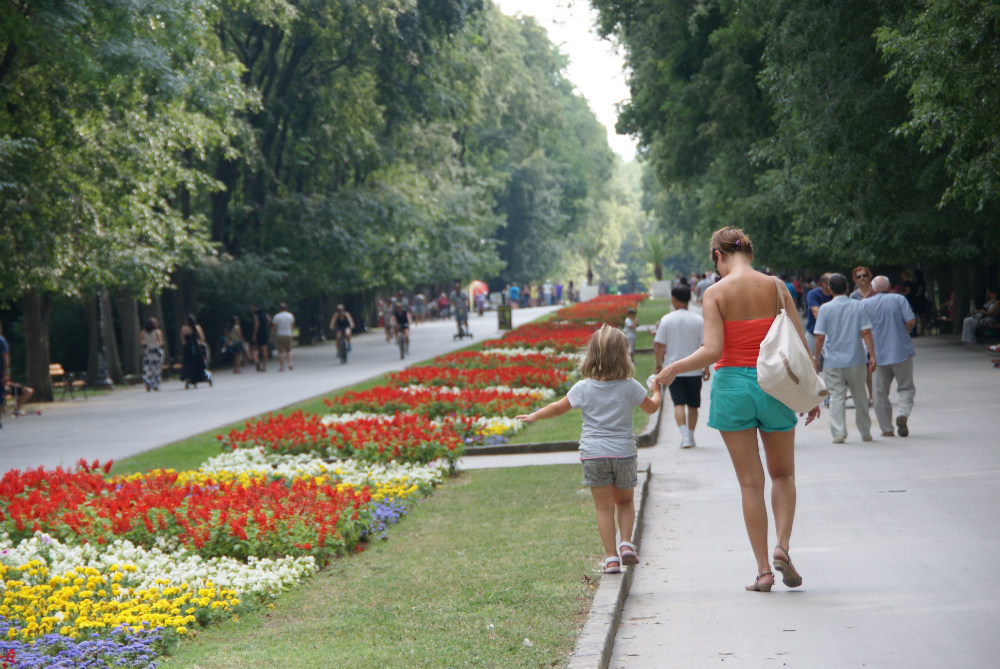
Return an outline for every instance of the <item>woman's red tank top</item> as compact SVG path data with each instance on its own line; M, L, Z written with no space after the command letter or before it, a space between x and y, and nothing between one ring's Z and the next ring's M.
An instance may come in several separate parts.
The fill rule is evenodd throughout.
M724 321L724 343L722 355L715 365L715 369L722 367L756 367L760 344L769 330L774 317L759 319L753 319L738 321Z

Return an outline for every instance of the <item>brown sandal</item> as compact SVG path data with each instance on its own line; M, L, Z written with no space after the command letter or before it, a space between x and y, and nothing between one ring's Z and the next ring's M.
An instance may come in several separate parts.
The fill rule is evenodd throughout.
M760 584L759 582L760 578L770 575L773 579L774 575L771 570L758 573L753 584L745 586L745 590L753 592L770 592L772 588L773 584Z
M774 569L782 573L784 585L791 588L800 586L804 581L793 565L787 550L783 546L777 545L774 550L773 557Z

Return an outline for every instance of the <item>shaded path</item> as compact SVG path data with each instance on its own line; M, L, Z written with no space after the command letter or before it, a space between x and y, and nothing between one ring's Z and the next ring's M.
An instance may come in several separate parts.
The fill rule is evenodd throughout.
M386 344L381 330L355 336L348 365L338 364L335 341L294 349L294 370L279 373L277 360L270 360L267 373L259 373L246 366L238 376L226 368L215 372L215 388L200 384L198 389L185 390L181 381L174 379L164 382L162 391L147 393L142 386L120 389L106 395L29 406L42 409L42 416L6 417L0 435L0 472L41 466L71 465L81 458L104 461L120 459L244 419L281 408L465 346L475 342L500 336L495 312L487 312L482 318L470 313L470 326L476 338L453 341L454 320L433 321L411 329L411 356L401 362L395 344ZM557 307L515 309L512 313L515 327L548 313Z

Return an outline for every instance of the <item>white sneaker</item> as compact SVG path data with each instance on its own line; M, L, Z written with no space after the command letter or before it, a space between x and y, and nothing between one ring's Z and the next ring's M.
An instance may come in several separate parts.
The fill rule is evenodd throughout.
M685 449L692 448L696 446L695 441L693 434L689 433L681 439L680 447Z

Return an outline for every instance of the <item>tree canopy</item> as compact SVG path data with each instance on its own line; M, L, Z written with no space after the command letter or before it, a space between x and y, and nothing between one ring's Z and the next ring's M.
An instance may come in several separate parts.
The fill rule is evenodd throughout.
M995 223L998 132L996 69L998 10L987 3L952 0L914 3L886 0L848 2L737 0L639 2L635 0L591 0L599 12L601 32L622 42L630 72L631 99L622 109L618 129L638 136L641 152L658 180L645 203L664 223L664 232L695 233L702 239L722 224L747 228L767 264L791 267L879 264L996 262L1000 249L1000 234Z

